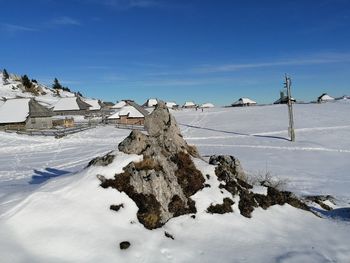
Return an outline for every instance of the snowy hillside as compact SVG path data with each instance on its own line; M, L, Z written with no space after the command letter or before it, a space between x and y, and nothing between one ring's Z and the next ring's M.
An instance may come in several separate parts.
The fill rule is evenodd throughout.
M350 233L349 216L350 196L349 162L350 152L350 103L343 101L333 103L302 105L296 105L295 112L297 141L293 144L287 140L287 110L285 105L259 107L207 109L203 111L185 110L174 113L186 140L197 147L202 155L229 154L238 157L246 171L253 175L267 171L283 179L289 179L286 187L300 195L309 194L332 194L338 202L333 213L323 211L325 216L339 215L335 218L320 218L308 212L297 209L287 204L282 206L276 205L264 210L260 208L255 209L250 219L242 216L238 211L238 200L232 205L233 213L221 215L206 213L206 209L211 203L218 204L230 193L217 191L218 181L214 172L214 167L199 159L195 160L196 167L209 176L205 182L211 186L195 194L197 216L186 215L171 219L164 227L154 230L147 230L138 222L136 205L125 193L99 187L100 181L95 177L98 173L110 179L130 162L143 158L136 155L127 155L116 150L116 145L130 133L110 126L101 127L59 139L23 136L12 134L0 133L0 168L2 172L0 176L0 259L6 262L192 262L348 262L350 255L349 237ZM114 150L117 157L110 165L85 168L91 159ZM119 250L119 243L123 241L128 241L132 244L128 250ZM117 212L110 210L109 205L122 203L123 207ZM173 236L174 240L165 236L165 231Z
M8 99L21 97L23 98L36 97L38 101L44 105L49 106L53 105L58 101L60 97L72 97L76 95L71 92L64 91L62 90L56 91L40 83L32 82L33 86L33 89L36 93L26 91L26 90L21 81L20 77L12 74L10 76L6 81L4 81L2 72L0 72L0 101L2 97L3 98Z

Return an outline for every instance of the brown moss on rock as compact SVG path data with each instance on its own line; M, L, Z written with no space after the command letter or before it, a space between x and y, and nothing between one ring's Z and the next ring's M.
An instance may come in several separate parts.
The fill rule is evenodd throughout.
M217 204L215 205L211 204L207 209L207 213L216 214L222 214L229 213L233 212L232 206L234 203L234 201L229 198L224 198L222 204Z
M154 195L147 195L141 194L135 193L132 198L135 202L139 209L137 213L138 220L148 229L154 229L163 226L160 209L160 204L157 200Z
M173 213L174 218L175 217L180 216L186 214L192 213L196 213L196 211L195 202L192 200L190 198L186 204L178 195L174 195L168 206L168 208L169 212Z
M236 181L228 181L230 182L226 182L226 184L221 184L219 185L219 189L224 189L231 193L233 197L234 196L238 193L238 189L237 186L238 188Z
M240 193L239 194L240 198L238 206L241 214L242 215L248 218L251 218L251 214L254 210L254 208L258 206L254 198L254 193L247 191L249 190L241 189Z
M114 179L107 179L102 182L101 185L104 188L111 187L117 189L118 191L125 192L136 204L139 209L137 213L137 216L139 220L145 227L149 229L153 229L162 226L160 213L160 204L154 196L155 195L145 195L141 193L136 193L133 187L130 183L130 179L131 175L128 171L120 174L116 175Z
M178 182L181 186L183 190L187 198L203 188L205 180L202 174L195 166L189 154L181 152L173 156L172 161L179 167L175 172Z
M254 197L258 203L261 208L266 209L269 207L273 205L283 205L287 203L294 207L308 211L310 211L309 207L290 192L286 191L280 191L272 187L268 187L267 191L267 195L255 194L254 193Z

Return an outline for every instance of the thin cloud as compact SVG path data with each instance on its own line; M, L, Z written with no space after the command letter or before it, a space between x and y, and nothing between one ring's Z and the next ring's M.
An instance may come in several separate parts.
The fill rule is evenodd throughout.
M64 16L60 17L59 17L53 20L52 23L56 25L71 26L80 26L81 24L81 22L77 20L70 17Z
M10 33L27 32L39 31L38 30L38 29L31 27L19 25L5 23L1 23L3 24L0 24L0 28L4 31Z
M193 72L198 73L210 73L229 72L247 69L260 68L272 67L279 66L299 66L317 64L324 64L344 62L350 62L350 54L346 53L347 54L340 54L335 53L331 54L327 54L313 57L297 59L298 58L289 59L274 61L261 62L253 63L246 63L214 65L206 65L193 68Z

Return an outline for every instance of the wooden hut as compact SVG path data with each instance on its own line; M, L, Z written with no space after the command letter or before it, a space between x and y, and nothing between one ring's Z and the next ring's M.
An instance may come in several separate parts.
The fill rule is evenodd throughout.
M21 98L19 99L12 99L6 100L4 104L0 107L0 128L5 129L21 130L34 129L45 129L52 128L52 111L43 106L36 101L32 98Z
M65 98L61 98L54 106L53 111L54 115L61 115L65 116L70 115L87 115L91 106L91 105L85 102L79 97L67 97Z
M110 123L122 124L127 125L144 125L144 122L145 118L149 113L142 107L133 101L129 100L127 102L126 100L126 105L118 111L107 118L107 122Z

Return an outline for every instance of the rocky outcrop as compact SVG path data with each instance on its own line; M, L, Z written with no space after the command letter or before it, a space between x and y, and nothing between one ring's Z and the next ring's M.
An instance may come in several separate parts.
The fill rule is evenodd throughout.
M246 182L246 177L242 169L238 160L232 156L215 156L210 157L210 163L216 165L215 172L219 181L223 183L219 184L219 188L226 189L233 197L239 194L239 200L238 207L242 215L249 218L256 207L260 207L264 209L274 205L283 205L287 203L290 205L303 210L310 211L309 207L290 192L286 191L280 191L272 187L267 187L267 194L265 195L253 192L253 186Z
M146 228L151 229L157 228L161 226L173 217L196 212L195 202L190 197L204 187L204 178L200 171L196 169L191 157L199 157L198 153L194 146L189 146L183 138L174 117L170 115L169 111L163 102L159 102L152 114L148 115L145 120L145 127L148 133L146 134L139 131L132 131L128 137L118 145L120 151L129 154L137 154L143 156L143 160L137 163L133 162L126 166L123 173L115 175L114 179L107 179L101 180L101 187L112 187L124 192L135 202L139 209L137 215L139 220ZM101 160L96 160L95 163L101 163Z
M226 177L230 177L231 180L237 178L242 180L246 180L246 176L243 170L239 161L239 160L232 156L226 155L212 155L209 160L209 164L216 165L217 165L216 169L215 170L216 175L223 180L226 180Z
M194 194L205 187L213 187L209 184L205 184L205 180L202 174L194 165L192 158L200 157L195 147L188 145L182 136L176 121L163 102L159 102L154 111L146 117L145 122L146 132L133 131L118 145L118 149L127 154L143 155L142 161L129 163L124 169L122 173L116 174L114 178L108 179L101 175L97 176L104 188L111 187L125 193L134 201L138 208L137 216L140 223L150 230L163 226L169 219L186 214L192 214L196 213L195 201L191 199ZM223 198L222 203L216 204L210 204L206 211L212 214L221 214L234 212L238 208L241 215L250 219L255 208L260 207L266 210L269 206L288 204L300 209L309 210L307 206L290 192L280 191L270 186L262 186L266 193L254 192L254 187L247 182L247 177L242 168L239 160L232 156L224 155L215 155L210 157L209 164L215 165L215 173L220 184L217 190L224 194L223 188L232 195L232 199L227 197ZM106 166L113 162L115 158L112 152L104 156L96 158L89 163L89 165ZM113 205L109 207L116 212L124 205ZM237 204L234 209L234 199ZM211 180L207 173L207 179Z

